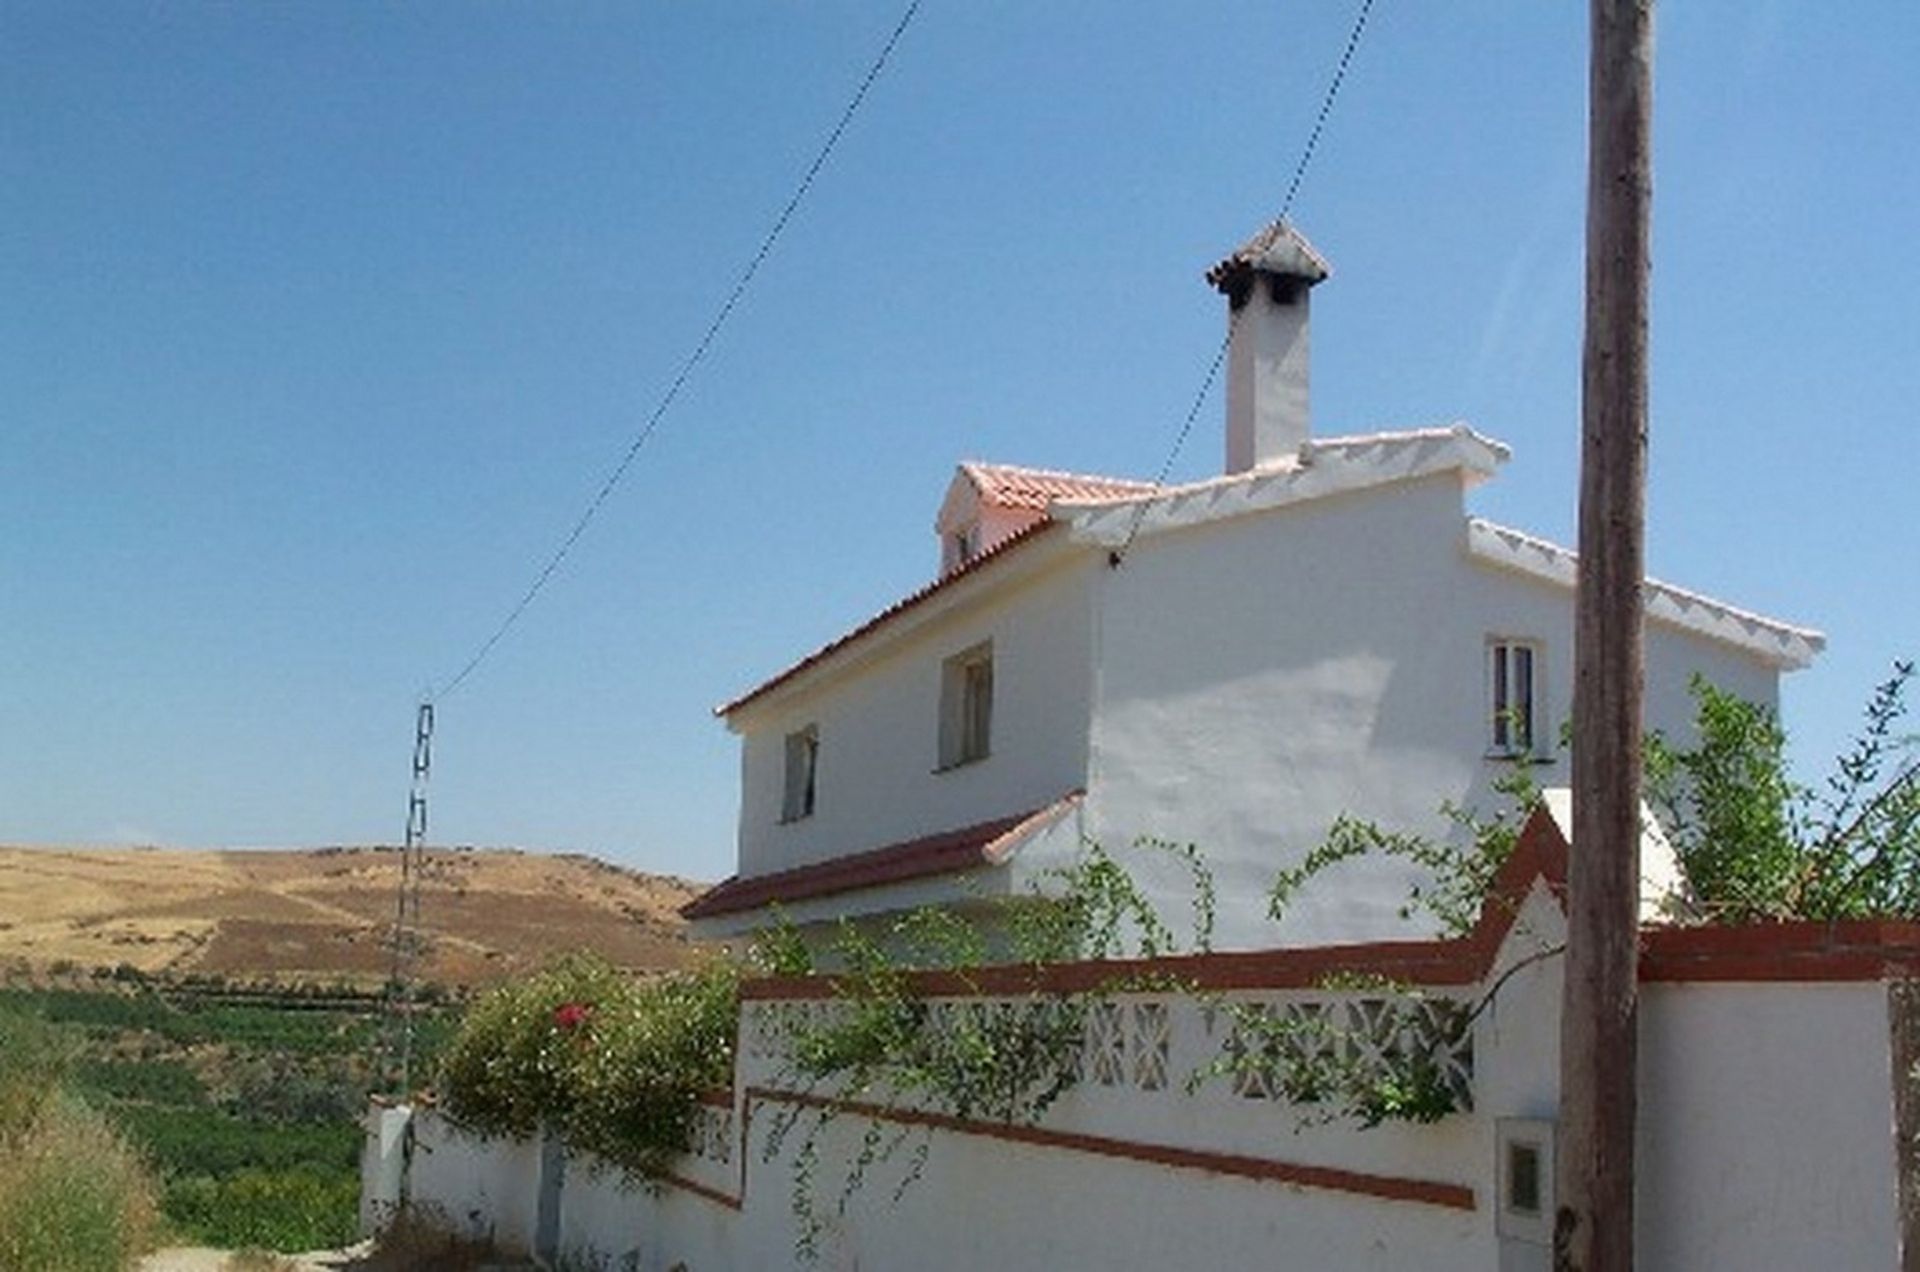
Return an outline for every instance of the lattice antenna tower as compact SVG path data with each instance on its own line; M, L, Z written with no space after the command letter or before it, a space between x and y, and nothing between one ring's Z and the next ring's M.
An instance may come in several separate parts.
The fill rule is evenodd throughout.
M403 1098L410 1096L416 998L415 987L418 961L425 942L420 926L420 904L428 828L428 788L431 770L434 705L429 699L418 703L410 793L395 904L395 917L391 937L391 966L388 988L387 1048L389 1076L396 1079L395 1092Z

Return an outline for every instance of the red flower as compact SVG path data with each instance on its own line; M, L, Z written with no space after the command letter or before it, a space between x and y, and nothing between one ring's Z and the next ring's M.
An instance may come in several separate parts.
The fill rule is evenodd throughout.
M586 1024L592 1013L592 1005L578 1002L568 1002L556 1008L553 1014L553 1022L556 1027L565 1031L572 1031Z

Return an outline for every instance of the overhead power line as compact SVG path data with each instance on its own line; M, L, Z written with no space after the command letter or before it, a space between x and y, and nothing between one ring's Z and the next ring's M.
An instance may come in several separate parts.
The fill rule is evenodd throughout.
M1283 197L1278 219L1284 221L1289 216L1366 29L1375 0L1362 0ZM1200 413L1211 394L1229 352L1241 311L1230 310L1227 332L1217 348L1154 481L1153 494L1163 489ZM1115 568L1122 562L1139 532L1151 495L1139 502L1122 545L1110 554L1109 561Z
M458 689L480 666L541 594L669 413L782 236L871 91L923 2L910 0L857 87L758 246L740 272L719 307L626 448L553 552L546 558L523 593L437 695L430 689L417 705L411 788L392 933L392 971L388 984L387 1076L404 1098L410 1091L413 1043L414 984L425 943L420 920L421 885L426 867L427 797L435 703Z
M545 560L522 595L454 676L437 693L443 700L468 679L520 619L546 587L670 411L776 245L863 104L919 10L922 0L910 0L792 193L703 332L678 369L622 455L551 555Z

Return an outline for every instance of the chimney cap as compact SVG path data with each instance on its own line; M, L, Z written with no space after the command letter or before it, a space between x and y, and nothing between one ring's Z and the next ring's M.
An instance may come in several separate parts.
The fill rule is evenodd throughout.
M1331 272L1330 265L1303 235L1284 219L1272 222L1206 272L1206 281L1217 289L1231 294L1241 277L1248 272L1263 273L1302 280L1310 286L1324 280Z

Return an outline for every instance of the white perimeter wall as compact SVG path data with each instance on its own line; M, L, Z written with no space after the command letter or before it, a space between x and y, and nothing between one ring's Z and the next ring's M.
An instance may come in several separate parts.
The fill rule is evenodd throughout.
M1305 1126L1288 1107L1209 1084L1198 1094L1084 1084L1047 1116L1044 1127L1138 1145L1184 1148L1466 1185L1475 1197L1472 1211L944 1130L910 1130L893 1162L876 1164L824 1236L820 1267L869 1271L1250 1268L1290 1272L1436 1272L1547 1267L1545 1247L1502 1242L1496 1234L1495 1128L1501 1117L1554 1117L1557 1107L1558 961L1547 960L1515 974L1476 1030L1476 1109L1431 1127ZM1863 1272L1900 1267L1886 989L1883 984L1650 984L1642 998L1638 1264L1655 1272ZM769 1162L763 1153L775 1106L755 1100L747 1143L686 1161L683 1174L744 1203L738 1208L674 1185L650 1192L583 1158L569 1163L561 1213L561 1249L587 1266L694 1272L796 1267L791 1161L802 1132ZM410 1191L466 1231L521 1245L531 1234L540 1163L537 1145L473 1141L431 1111L421 1116ZM817 1196L830 1211L867 1123L847 1114L822 1137ZM1526 905L1532 930L1502 956L1506 966L1554 937L1538 893ZM780 1081L749 1032L742 1056L742 1084ZM1192 1060L1194 1013L1176 1008L1173 1070ZM894 1196L914 1148L928 1147L923 1177ZM741 1121L720 1111L735 1136Z
M1045 806L1085 784L1089 698L1090 609L1087 590L1092 561L1082 556L984 604L946 615L847 676L755 713L743 742L739 873L760 875ZM937 773L943 660L990 638L995 653L991 754L983 761ZM781 825L785 735L810 724L820 728L816 813L807 818Z
M1639 1264L1648 1269L1815 1269L1825 1272L1898 1268L1900 1264L1887 989L1872 983L1820 985L1649 985L1642 994L1640 1143L1637 1188Z
M1441 476L1143 538L1120 570L1102 573L1095 620L1098 649L1088 808L1089 833L1115 851L1144 835L1198 844L1216 871L1221 895L1219 945L1248 947L1417 936L1397 915L1413 877L1400 863L1372 859L1339 867L1306 891L1278 930L1265 917L1265 893L1280 868L1298 861L1345 811L1396 829L1444 832L1437 810L1444 799L1490 808L1502 763L1488 759L1487 641L1491 635L1536 640L1543 647L1541 737L1556 739L1571 706L1571 592L1469 558L1458 477ZM1695 669L1733 692L1772 706L1778 697L1776 673L1729 646L1656 624L1647 639L1648 724L1686 738L1693 712L1684 686ZM1535 769L1541 785L1566 785L1564 752ZM1156 885L1179 894L1175 876L1159 874Z
M459 1234L478 1239L491 1239L505 1252L525 1252L532 1248L537 1213L540 1149L538 1140L483 1139L467 1134L439 1113L429 1110L415 1113L413 1124L415 1133L410 1182L411 1203L428 1209L430 1217L440 1217Z

